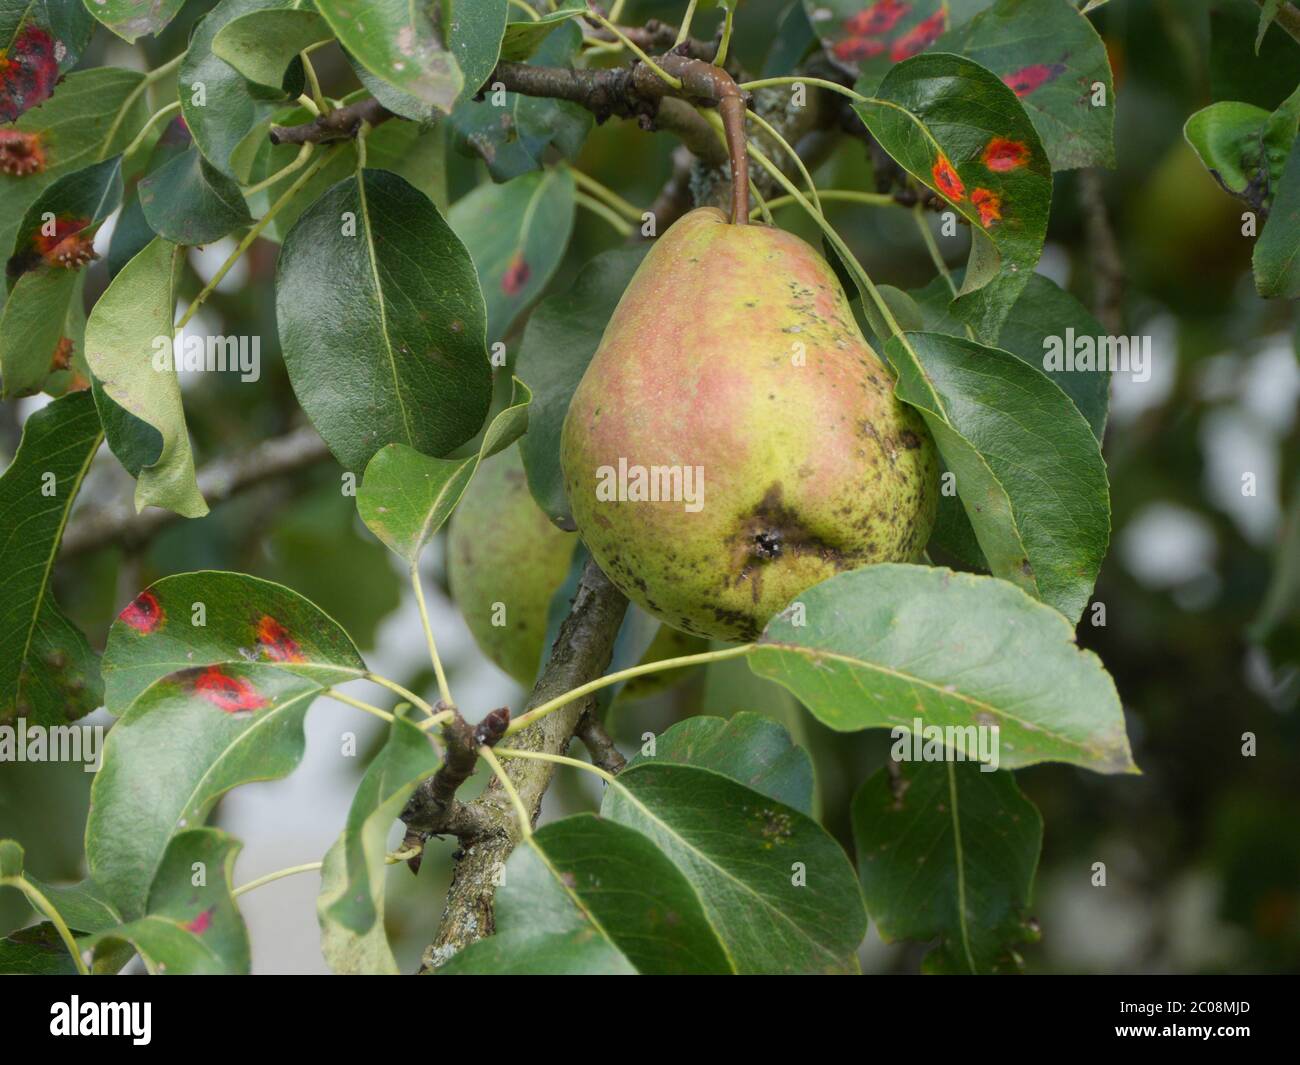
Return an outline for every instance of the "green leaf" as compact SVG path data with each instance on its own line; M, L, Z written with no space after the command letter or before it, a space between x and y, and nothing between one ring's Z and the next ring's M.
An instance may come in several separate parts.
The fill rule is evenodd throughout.
M213 43L218 33L230 22L249 13L281 8L283 0L222 0L195 26L185 58L178 71L178 87L182 114L197 146L207 160L219 171L241 183L247 182L255 153L264 140L265 131L276 111L283 108L283 94L251 83L213 51Z
M371 73L398 90L448 114L468 80L457 59L463 57L476 68L490 50L494 64L505 20L505 0L489 0L492 13L500 6L500 22L492 42L491 19L476 17L471 6L459 0L439 8L414 6L398 0L317 0L317 6L342 45ZM456 37L450 27L461 19L467 20L469 37Z
M1268 29L1276 17L1283 0L1260 0L1260 14L1257 34L1255 42L1255 53L1258 55Z
M1282 175L1268 220L1255 245L1253 263L1257 290L1263 297L1300 298L1300 139L1292 147Z
M192 147L150 174L139 183L138 193L146 221L158 236L179 245L192 246L210 243L253 223L238 185L211 165L196 148Z
M489 346L504 340L517 316L540 295L564 256L572 229L575 207L575 183L566 169L550 169L520 176L504 184L483 184L455 203L447 218L474 261L487 309L487 337Z
M25 273L18 279L0 314L0 379L4 398L26 396L40 391L54 368L52 363L65 328L73 299L81 293L81 277L77 271L46 267Z
M693 885L707 916L739 973L857 972L856 952L867 929L861 894L850 864L838 844L818 825L803 814L706 768L648 763L625 769L605 793L601 815L648 835Z
M366 156L370 169L391 171L435 201L444 150L439 146L444 134L441 130L424 130L415 123L393 119L372 130L366 139ZM302 214L326 191L355 173L357 166L355 142L351 141L336 147L337 153L303 185L298 194L282 208L260 234L262 238L280 243ZM263 137L252 166L251 181L260 181L278 172L298 155L298 145L274 145ZM254 214L263 215L302 174L294 172L245 199ZM304 108L278 115L276 121L293 124L310 120L311 116Z
M135 493L136 509L152 504L188 517L200 517L209 510L197 486L178 379L171 363L176 287L184 252L177 246L157 237L118 274L95 305L87 322L86 353L88 364L104 393L125 411L154 429L161 436L161 448L139 471ZM123 434L120 426L105 418L108 443L125 465L134 455L135 434ZM155 369L155 361L161 352L166 361L166 370Z
M821 721L838 732L897 726L910 729L918 716L931 726L998 726L1000 765L1007 769L1048 761L1063 761L1101 772L1134 772L1118 693L1097 656L1075 646L1073 628L1062 616L1005 581L927 566L883 564L843 573L810 589L799 598L807 624L797 625L788 611L770 621L749 661L753 671L783 684Z
M70 929L82 934L92 934L112 928L122 923L120 915L94 883L88 879L71 885L56 885L48 884L28 874L25 878L42 893L53 905Z
M1270 210L1282 178L1288 154L1297 134L1297 120L1300 116L1300 89L1273 113L1239 101L1221 101L1193 114L1184 126L1184 136L1205 166L1226 191L1248 203L1254 210L1267 214Z
M813 817L814 774L811 759L803 749L795 745L786 729L774 721L754 712L740 712L728 719L709 716L693 716L672 726L657 738L653 756L638 755L629 762L629 766L645 763L690 765L713 770L755 791Z
M992 71L1008 85L1022 102L1039 135L1054 171L1089 166L1114 167L1114 84L1105 45L1087 18L1068 0L1000 0L937 45L943 50L958 52ZM1104 105L1093 105L1093 86L1104 85Z
M469 92L457 105L450 118L461 150L481 158L495 181L503 182L541 168L547 152L551 150L570 160L577 157L595 120L591 112L571 102L496 91L486 85L484 99L476 101ZM570 66L581 45L581 31L570 23L562 26L546 38L530 62L540 66Z
M1109 500L1105 467L1096 438L1072 401L1042 373L1007 352L937 333L909 333L888 340L885 349L898 374L896 396L920 410L948 469L955 473L957 490L980 545L994 575L1015 583L1076 622L1088 601L1109 540Z
M172 975L247 974L250 968L250 951L247 931L232 893L233 864L243 844L222 831L209 828L196 828L178 833L166 847L149 891L145 912L131 922L81 941L91 948L118 941L130 942L140 953L151 973Z
M28 417L17 454L0 479L0 512L6 516L7 533L0 541L0 570L5 576L0 594L0 723L24 716L31 725L56 726L82 717L98 706L102 691L98 661L81 632L60 611L53 597L52 574L61 538L77 492L103 437L92 398L80 391L56 400Z
M5 73L0 82L0 122L9 123L50 97L59 78L75 67L90 37L93 21L80 0L0 0L0 55L5 57Z
M506 27L500 57L502 61L522 62L532 57L550 34L562 24L587 12L586 0L560 0L552 11L540 12L534 19L522 18L509 22Z
M1104 327L1078 299L1043 274L1034 273L1002 326L997 345L1045 374L1069 397L1088 423L1099 443L1103 437L1108 415L1110 372L1108 366L1089 372L1052 368L1044 365L1049 348L1067 339L1071 332L1075 338L1091 337L1100 342L1106 335ZM964 337L963 325L947 313L950 294L943 278L935 278L928 286L911 293L923 311L923 330Z
M528 384L534 397L529 411L529 430L520 445L529 485L536 502L558 527L569 530L575 528L568 502L560 460L560 440L563 423L573 394L597 348L614 309L650 245L646 244L606 251L584 266L568 292L544 299L528 319L517 361L517 372Z
M314 45L332 39L333 34L324 18L314 10L303 9L295 4L247 12L230 20L213 37L211 47L213 54L222 59L248 80L277 92L281 89L287 69L300 52Z
M53 976L77 976L77 969L60 935L52 922L46 921L37 925L13 931L0 941L0 975Z
M59 257L60 243L75 234L78 238L87 237L120 205L122 194L121 159L115 156L103 162L63 175L53 182L27 210L16 232L14 245L7 263L6 274L10 283L24 272L34 269L80 269L80 264L68 265Z
M277 272L276 307L285 362L299 402L340 462L350 470L362 470L374 453L388 443L400 442L427 454L444 454L469 439L479 430L490 403L491 375L485 347L485 309L470 255L428 198L395 174L369 169L331 188L302 216L284 241Z
M91 876L127 920L144 915L146 897L174 832L201 825L219 798L232 788L247 782L282 778L298 765L304 749L303 718L323 685L273 665L249 664L200 666L174 673L154 683L130 705L106 738L101 765L91 789L91 808L86 827L86 850Z
M101 23L127 42L134 43L139 37L155 35L167 26L183 6L184 0L84 0L87 10Z
M858 864L869 911L883 939L939 940L924 962L925 971L948 973L995 973L1019 971L1018 944L1037 938L1026 916L1042 839L1042 820L1036 808L1020 792L1010 772L985 772L970 763L903 761L896 766L897 778L883 768L866 781L854 798L851 811Z
M123 714L150 685L171 673L199 666L232 666L251 662L277 667L324 686L361 677L366 671L365 663L347 633L315 604L283 585L238 573L208 570L167 576L149 586L122 611L109 630L104 662L106 708L115 715Z
M452 14L448 20L451 52L456 59L464 79L464 95L472 95L482 86L497 65L510 8L509 0L450 0Z
M0 249L11 249L20 224L28 208L57 178L113 156L124 149L149 115L143 73L110 67L70 73L59 85L58 92L44 104L24 113L10 129L35 135L38 149L44 158L44 169L24 175L0 174Z
M918 56L896 66L881 83L874 101L853 106L881 146L913 176L950 203L971 225L972 245L964 282L952 306L952 314L974 328L978 339L992 343L1038 261L1045 239L1051 199L1051 169L1040 138L1015 93L993 74L967 58L941 53Z
M386 864L385 860L387 835L418 783L434 773L440 764L430 736L400 716L393 721L386 746L370 764L354 796L343 833L325 857L317 906L322 933L322 951L333 972L340 974L377 973L398 974L398 967L390 949L384 926Z
M638 831L587 813L545 825L511 854L495 903L496 933L453 956L438 971L440 975L503 974L594 975L730 973L735 970L708 919L695 888L654 843Z
M357 498L358 514L374 534L410 566L415 566L424 547L452 514L482 461L506 448L526 432L531 394L526 386L515 377L510 405L495 417L489 425L478 452L465 459L440 459L422 454L402 444L390 444L378 451L368 464Z

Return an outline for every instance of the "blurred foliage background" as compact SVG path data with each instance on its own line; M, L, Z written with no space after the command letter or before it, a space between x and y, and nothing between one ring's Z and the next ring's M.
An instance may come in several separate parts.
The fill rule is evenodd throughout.
M1020 785L1043 812L1047 828L1033 907L1044 934L1025 959L1030 972L1256 972L1300 969L1300 426L1300 316L1295 305L1258 298L1250 274L1251 240L1242 236L1240 205L1220 190L1182 139L1183 121L1212 100L1241 99L1272 109L1300 83L1300 45L1274 27L1254 57L1258 7L1250 0L1114 0L1092 16L1107 44L1117 78L1117 169L1101 178L1124 269L1123 333L1152 336L1155 369L1148 383L1115 382L1105 448L1113 496L1113 547L1095 591L1106 624L1087 612L1078 637L1108 664L1123 699L1141 777L1110 778L1058 765L1021 771ZM110 544L61 562L57 598L100 647L112 617L136 591L163 575L201 568L239 569L283 582L314 600L347 627L374 667L427 694L432 685L415 614L397 565L363 527L331 461L248 491L202 520L175 523L144 544ZM309 720L308 758L289 780L243 788L222 802L215 819L246 841L235 880L320 857L340 829L356 781L379 741L371 723L323 701ZM248 386L227 374L186 379L185 403L200 465L284 432L302 419L279 357L271 283L277 248L263 241L235 268L203 311L207 332L262 336L263 378ZM690 714L759 710L782 719L816 758L820 805L829 828L851 849L847 800L887 756L888 736L830 734L776 687L724 662L651 699L611 708L610 729L628 753L650 732ZM0 834L22 841L31 871L46 879L79 879L90 775L77 766L6 764L0 771ZM258 971L323 972L315 936L314 875L278 882L244 898ZM877 281L914 289L932 280L933 267L905 211L830 204L828 214ZM671 172L672 138L614 120L593 131L576 165L639 205L649 206ZM437 594L434 623L453 686L472 720L497 705L521 706L524 693L481 656L448 598L440 543L426 573ZM410 969L436 926L455 841L432 845L418 878L399 865L390 872L390 934ZM1049 245L1039 269L1090 304L1097 284L1078 174L1057 174ZM100 32L82 65L153 66L179 52L205 3L191 3L161 37L132 48ZM791 5L788 0L744 0L733 49L748 70L761 71ZM563 291L584 262L622 239L592 214L580 213L568 254L549 291ZM815 174L819 187L873 188L863 143L846 139ZM915 972L923 947L882 944L873 932L862 952L866 972ZM83 493L83 507L129 496L130 483L105 450ZM562 773L547 800L549 817L594 804L590 780ZM21 423L39 399L0 407L0 453L11 456ZM487 179L480 163L449 152L452 199ZM186 301L230 250L227 241L192 255ZM623 22L680 18L681 3L643 1L626 5ZM28 919L20 899L0 896L0 927L14 927ZM369 738L356 759L338 759L339 736L349 729ZM815 230L788 207L777 222L812 239ZM950 264L965 262L964 236L944 246ZM322 51L317 62L326 78L347 77ZM92 294L107 284L102 262L89 275ZM1242 473L1256 475L1257 495L1242 495ZM1097 861L1107 867L1106 887L1092 885ZM708 36L716 15L698 21L696 36ZM1242 755L1247 732L1257 738L1253 756Z

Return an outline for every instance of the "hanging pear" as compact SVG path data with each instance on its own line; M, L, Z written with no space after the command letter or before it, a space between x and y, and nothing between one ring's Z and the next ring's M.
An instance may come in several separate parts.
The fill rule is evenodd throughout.
M810 245L792 234L769 226L732 224L715 208L700 208L683 217L658 240L632 279L570 404L560 447L567 490L578 531L605 573L630 599L669 625L698 636L749 641L801 592L841 571L874 563L915 560L925 548L937 508L938 464L933 442L919 415L894 398L892 375L864 340L832 268Z

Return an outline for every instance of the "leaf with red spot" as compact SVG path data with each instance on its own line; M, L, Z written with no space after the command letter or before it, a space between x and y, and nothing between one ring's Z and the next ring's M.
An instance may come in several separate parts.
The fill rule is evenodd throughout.
M91 794L91 810L87 823L87 855L92 877L128 921L140 916L170 839L178 830L200 826L223 793L244 783L281 778L296 768L304 749L303 721L308 708L322 690L322 684L277 665L246 662L237 664L197 665L160 678L136 698L108 735ZM188 610L173 613L164 633L189 621ZM193 919L203 908L196 906L188 916Z
M76 65L89 38L93 21L82 0L0 0L0 122L10 122L50 97L59 78Z
M576 186L567 170L556 168L523 175L503 184L483 184L452 206L448 220L469 251L477 270L487 309L487 335L489 346L504 340L516 318L540 296L564 255L573 226Z
M138 951L150 973L177 975L246 975L250 968L249 936L233 894L233 867L242 844L229 834L213 828L193 828L177 833L162 853L141 911L129 916L128 922L78 941L79 945L102 953L120 942L128 943ZM195 868L203 868L207 873L196 885Z
M148 94L138 91L145 74L140 72L103 67L69 74L49 101L24 113L15 124L0 131L0 215L0 258L8 258L27 209L60 177L112 157L125 149L149 115ZM25 156L38 151L41 165L24 174L12 173L16 160L2 149L6 137L12 147L15 137L23 138L19 149Z
M25 272L40 269L64 270L80 268L94 257L91 240L98 227L121 203L123 187L120 156L115 157L64 175L52 183L27 210L18 228L6 268L10 287Z
M970 60L953 54L923 54L896 66L879 85L874 100L853 106L880 145L910 174L941 195L969 223L973 233L969 265L951 313L974 328L979 338L991 343L1039 260L1046 234L1052 187L1050 164L1040 139L1020 100L996 75ZM1020 145L1021 165L1001 170L1007 141ZM978 188L980 203L971 199Z
M1041 138L1054 171L1089 166L1115 166L1113 131L1115 110L1113 78L1105 45L1088 19L1068 0L1000 0L943 41L938 47L964 55L996 73L1018 95Z
M86 471L103 438L93 401L85 393L60 398L32 415L26 422L18 452L0 479L0 508L9 530L22 530L0 539L0 640L0 724L11 724L20 716L34 726L64 725L87 714L99 704L102 690L98 660L85 638L57 606L53 592L53 569L62 533Z
M957 20L970 17L973 8L983 7L990 0L967 0L954 12L947 0L805 0L804 7L813 29L836 64L865 83L874 85L897 63L932 47Z
M201 571L164 577L142 592L123 609L109 631L104 663L107 709L120 716L155 681L178 670L197 667L229 667L253 662L277 667L324 686L363 676L366 666L351 639L336 622L308 600L282 585L242 574L219 571Z

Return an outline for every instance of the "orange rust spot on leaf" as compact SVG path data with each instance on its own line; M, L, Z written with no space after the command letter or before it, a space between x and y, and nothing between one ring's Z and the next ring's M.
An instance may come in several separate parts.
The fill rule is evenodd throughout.
M941 193L951 200L959 201L965 197L965 187L955 169L945 155L941 153L932 169L932 175L935 183Z
M29 24L16 36L10 49L0 51L0 121L9 122L15 120L19 115L49 98L58 79L59 45L45 28Z
M70 367L74 348L73 340L67 337L61 337L55 348L49 369L50 373L66 370Z
M989 189L980 187L975 189L971 196L971 202L978 210L981 223L986 229L1002 219L1002 199L1001 195Z
M883 53L886 48L882 42L870 38L854 36L837 42L832 49L835 56L841 60L854 61L872 58Z
M1033 64L1003 77L1004 83L1008 85L1018 97L1026 96L1057 77L1067 69L1061 64Z
M0 131L0 172L13 176L22 177L44 171L46 164L46 158L39 134L10 129Z
M904 60L918 54L937 40L947 28L945 9L941 9L923 20L893 43L890 52L891 59L896 62Z
M1025 165L1029 161L1031 154L1028 145L1022 142L1000 137L994 137L988 143L982 155L982 160L987 168L995 172L1006 172Z
M501 288L509 295L516 295L520 292L531 276L531 268L524 257L523 252L519 251L513 257L503 274L501 280Z
M267 657L277 662L300 663L306 660L299 645L289 634L287 629L279 622L268 615L263 615L257 625L257 638Z
M156 596L150 591L146 590L138 595L119 615L119 620L142 634L152 633L163 621L165 614Z
M268 701L260 695L246 678L228 675L215 665L200 674L194 683L194 692L225 712L230 713L253 711L268 705Z
M844 28L849 34L857 36L888 33L911 9L911 5L900 0L877 0L866 9L847 18L843 23Z

